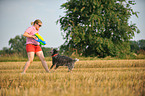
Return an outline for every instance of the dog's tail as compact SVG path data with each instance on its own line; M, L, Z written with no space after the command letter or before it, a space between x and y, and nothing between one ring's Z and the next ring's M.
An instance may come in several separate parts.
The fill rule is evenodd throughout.
M74 61L79 61L79 59L75 58Z

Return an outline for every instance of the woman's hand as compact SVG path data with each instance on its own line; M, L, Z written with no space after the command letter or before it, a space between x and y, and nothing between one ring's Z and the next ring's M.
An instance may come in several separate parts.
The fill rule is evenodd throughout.
M35 36L31 36L33 39L37 39L37 37Z

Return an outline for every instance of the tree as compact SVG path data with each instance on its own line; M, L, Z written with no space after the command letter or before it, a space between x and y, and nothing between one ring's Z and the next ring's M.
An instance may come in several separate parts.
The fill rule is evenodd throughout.
M139 46L137 41L130 41L130 45L131 51L132 52L138 53L136 52L139 51Z
M138 42L139 48L145 51L145 40L141 39L143 40L139 40Z
M145 52L145 40L143 38L142 40L136 41L130 41L131 52L135 52L136 53L140 50L144 50Z
M3 51L2 49L0 54L2 55L12 53L9 48L5 47L3 47Z
M60 18L57 22L59 22L63 31L62 35L65 40L64 44L60 47L60 49L66 52L73 53L74 51L85 56L96 56L103 57L111 55L109 56L120 56L122 52L122 54L127 54L130 50L128 42L134 35L135 32L139 33L139 29L137 28L135 24L129 24L128 22L129 18L133 15L137 15L138 12L134 12L130 6L131 5L135 5L135 2L130 0L128 2L124 0L69 0L69 1L61 5L61 8L63 8L67 11L65 11L66 15L65 16ZM127 50L124 50L126 46Z
M14 52L19 54L19 53L24 56L27 56L26 47L25 49L26 38L22 35L20 36L18 35L14 38L12 38L9 40L10 50Z
M52 55L48 53L50 52L52 48L41 47L43 51L44 56L47 57Z

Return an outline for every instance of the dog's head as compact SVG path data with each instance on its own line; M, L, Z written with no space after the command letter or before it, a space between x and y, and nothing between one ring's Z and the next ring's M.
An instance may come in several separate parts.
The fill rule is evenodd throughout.
M51 49L50 54L51 52L51 56L56 55L54 54L58 54L58 51L55 49Z

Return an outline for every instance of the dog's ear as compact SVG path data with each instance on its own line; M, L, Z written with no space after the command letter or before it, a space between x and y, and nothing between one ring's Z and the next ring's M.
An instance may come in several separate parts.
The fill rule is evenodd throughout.
M54 54L55 53L57 53L59 52L55 49L53 49Z

